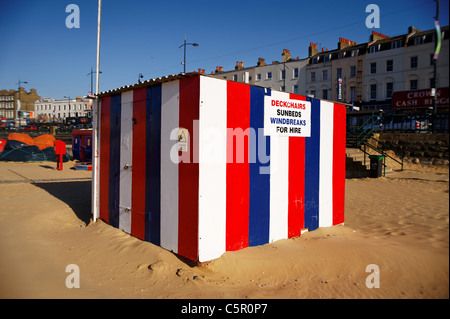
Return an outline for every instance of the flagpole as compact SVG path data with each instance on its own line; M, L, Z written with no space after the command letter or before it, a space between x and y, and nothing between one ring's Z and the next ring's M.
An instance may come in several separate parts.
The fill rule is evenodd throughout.
M101 28L101 12L102 0L98 0L98 16L97 39L97 48L96 71L96 78L95 99L93 117L93 152L94 156L93 159L92 190L92 207L93 221L95 222L99 216L99 152L98 148L99 144L98 123L99 115L99 109L100 105L98 96L99 92L99 85L100 63L100 50Z

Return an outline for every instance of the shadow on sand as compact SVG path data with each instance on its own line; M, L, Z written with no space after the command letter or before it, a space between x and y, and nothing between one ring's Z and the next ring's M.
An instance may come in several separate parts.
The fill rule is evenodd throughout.
M92 216L91 211L91 181L70 181L64 182L58 181L56 182L34 182L33 184L48 192L50 194L67 204L74 212L79 219L87 225L89 224ZM190 260L180 255L173 253L177 258L191 268L195 267L201 264L195 261ZM153 245L152 243L148 242L146 243Z
M71 208L79 219L87 225L90 221L91 215L91 181L70 181L66 182L35 182L34 184L65 203Z

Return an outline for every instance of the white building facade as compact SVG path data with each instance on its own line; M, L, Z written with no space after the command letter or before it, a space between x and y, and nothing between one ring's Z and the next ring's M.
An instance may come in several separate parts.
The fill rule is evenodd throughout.
M235 70L229 71L222 71L222 67L218 67L213 75L215 77L270 88L286 92L305 95L306 93L305 89L306 71L305 67L308 63L308 59L292 59L288 50L284 49L282 56L282 62L274 61L270 64L266 64L264 59L259 58L257 66L246 68L243 67L243 62L237 62L236 65Z
M273 61L271 65L266 63L261 57L255 67L244 68L242 62L237 62L235 70L223 72L221 68L217 68L213 76L230 80L252 84L292 93L358 105L363 109L390 109L393 92L399 91L427 89L434 87L434 68L433 55L435 51L435 41L436 33L435 29L422 31L410 26L407 33L403 35L392 37L373 31L369 42L360 44L343 38L339 38L338 49L330 51L322 49L319 53L316 44L310 43L308 58L302 59L292 59L287 49L283 50L282 62ZM436 88L449 87L449 26L441 28L442 45L437 63L437 79Z
M410 26L408 34L401 36L376 41L368 46L368 51L363 60L363 91L362 102L368 104L367 108L379 108L377 102L383 102L387 105L392 97L393 92L414 90L429 89L434 87L434 62L433 57L435 50L435 38L436 34L434 30L421 31ZM447 27L442 29L442 44L437 65L437 87L448 87L449 83L448 79L449 73L449 44L449 28Z
M78 118L81 117L91 117L92 100L88 99L84 99L80 98L68 100L56 100L49 98L43 98L43 99L36 101L34 109L35 111L34 115L37 122L55 122L60 123L64 122L67 118L72 117Z

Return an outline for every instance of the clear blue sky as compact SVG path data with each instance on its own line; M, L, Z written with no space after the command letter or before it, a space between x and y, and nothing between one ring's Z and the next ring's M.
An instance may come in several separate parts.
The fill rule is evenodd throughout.
M433 29L437 3L433 0L356 0L288 1L244 0L208 1L114 0L103 0L100 92L137 82L139 73L144 74L144 80L182 72L183 49L179 47L187 34L187 41L200 43L198 47L187 46L187 72L203 68L208 74L218 66L223 66L225 71L233 69L237 61L243 61L246 67L255 66L259 56L267 61L280 60L283 49L289 49L293 57L307 58L309 42L313 42L331 50L336 48L339 36L361 43L368 42L371 31L364 23L368 15L365 11L367 4L377 4L380 10L380 28L374 30L390 36L405 34L411 25L423 30ZM61 99L65 96L85 96L89 91L91 65L95 71L96 56L97 0L0 0L0 89L17 89L18 80L29 82L23 85L26 89L35 88L40 96ZM68 4L78 4L80 11L80 28L68 29L65 23L68 15L65 11ZM440 0L440 26L449 25L449 0Z

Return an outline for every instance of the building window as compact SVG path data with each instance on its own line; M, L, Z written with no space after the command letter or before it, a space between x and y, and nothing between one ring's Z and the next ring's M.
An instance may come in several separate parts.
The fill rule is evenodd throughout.
M376 84L372 84L371 86L370 84L370 99L372 100L376 100L377 96L377 86Z
M322 98L324 99L328 99L328 91L329 90L325 89L323 90L322 91Z
M236 73L234 76L233 74L233 81L237 81L238 79L238 77Z
M315 82L316 81L315 72L311 72L311 82Z
M350 77L355 77L356 75L356 66L351 66L350 69Z
M387 60L386 63L386 71L388 72L393 71L393 60Z
M418 80L416 79L412 80L410 80L410 90L417 90L418 88Z
M391 82L387 83L386 84L386 99L390 99L392 98L393 90L393 83Z
M413 70L414 69L418 67L418 58L417 56L413 56L414 57L411 57L410 62L410 66Z
M370 53L374 53L379 51L379 45L374 45L370 47L369 51Z
M353 86L351 87L350 88L350 102L352 102L356 101L356 88L357 87Z
M285 91L285 86L281 86L281 91L285 92L283 91Z
M267 79L271 79L272 77L272 72L267 72Z
M311 90L311 94L309 94L313 97L315 97L316 93L316 91L315 90Z
M260 73L258 74L257 75L257 81L261 80L262 77Z
M337 68L337 78L341 78L342 76L342 68Z
M298 68L294 68L294 78L298 78L299 76L299 69Z
M328 71L327 70L323 70L323 80L328 80Z
M294 94L298 94L298 85L294 85L293 92Z
M375 74L376 72L376 62L372 62L374 63L370 63L370 72L371 74Z
M400 48L402 45L402 40L399 40L391 42L391 49L393 49Z
M282 70L281 73L281 80L284 80L286 78L286 74L285 70Z
M414 38L414 45L423 44L424 42L424 38L425 37L422 36Z

